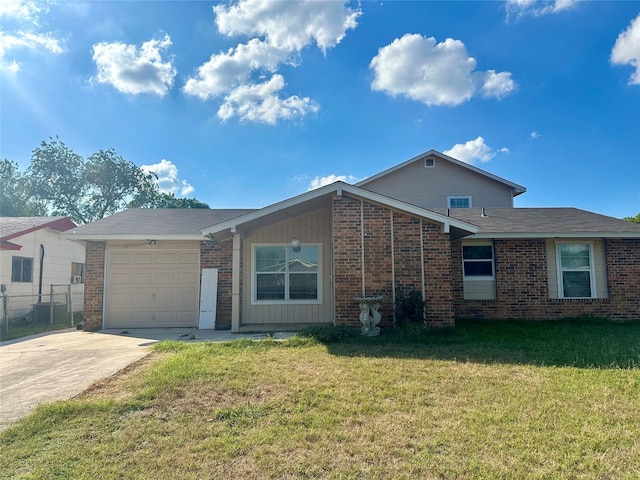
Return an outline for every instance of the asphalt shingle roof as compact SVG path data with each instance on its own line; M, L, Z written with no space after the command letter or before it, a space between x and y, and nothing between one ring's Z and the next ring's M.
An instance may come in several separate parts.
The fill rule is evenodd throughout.
M498 234L517 233L556 233L560 234L583 233L601 233L605 232L620 234L629 233L640 234L640 224L635 223L575 208L486 208L484 218L481 208L461 209L449 209L449 215L457 219L470 223L479 227L478 234L494 233ZM446 214L446 209L438 209L437 212Z
M200 234L202 229L253 211L255 209L128 209L97 221L79 227L73 230L73 234L92 235L181 235Z
M27 231L31 231L36 229L45 227L49 225L58 222L58 225L64 224L58 221L65 220L68 217L0 217L0 238L4 239L13 237L17 234ZM71 222L69 221L68 225L71 226ZM57 225L52 225L52 227L56 227Z

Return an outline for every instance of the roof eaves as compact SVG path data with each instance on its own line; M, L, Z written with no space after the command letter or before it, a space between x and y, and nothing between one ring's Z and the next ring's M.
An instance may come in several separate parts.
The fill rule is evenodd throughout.
M64 237L70 240L79 241L96 241L119 240L202 240L202 235L198 234L111 234L80 234L72 232L62 234Z
M640 232L484 232L477 233L468 237L470 239L519 239L542 238L640 238Z
M422 217L433 220L444 225L444 230L447 234L451 226L473 233L478 232L478 226L410 204L352 185L339 181L333 183L263 208L254 212L217 224L202 230L202 235L213 234L229 229L233 231L240 225L276 212L331 193L341 194L346 192L359 197Z

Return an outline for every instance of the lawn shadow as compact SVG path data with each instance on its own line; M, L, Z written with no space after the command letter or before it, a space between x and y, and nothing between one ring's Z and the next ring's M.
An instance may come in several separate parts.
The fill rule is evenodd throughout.
M640 369L640 321L618 322L588 318L578 318L553 321L526 321L514 320L506 321L464 320L458 321L456 328L426 330L414 329L386 329L377 337L361 337L326 343L328 351L333 355L350 356L433 359L460 362L513 364L564 367L595 368Z

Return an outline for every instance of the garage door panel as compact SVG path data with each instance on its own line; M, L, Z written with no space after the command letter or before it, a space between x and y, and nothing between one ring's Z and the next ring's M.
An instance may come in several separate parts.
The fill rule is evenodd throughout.
M198 250L191 251L177 250L166 251L149 249L143 251L127 250L114 250L109 252L108 278L108 297L105 309L105 324L107 328L181 327L190 326L197 326L198 313L199 269L200 271Z

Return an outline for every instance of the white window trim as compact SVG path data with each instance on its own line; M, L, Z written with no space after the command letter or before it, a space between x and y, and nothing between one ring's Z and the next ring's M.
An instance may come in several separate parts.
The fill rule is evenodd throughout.
M463 277L463 281L495 281L495 252L494 247L492 242L485 242L481 243L469 243L461 245L461 255L462 263L461 265ZM485 262L489 259L471 259L465 260L464 255L464 246L491 246L492 256L491 260L492 268L492 272L491 276L466 276L464 273L464 266L465 262Z
M263 247L280 247L287 248L291 246L289 243L255 243L251 245L251 305L317 305L323 303L323 296L322 287L323 283L322 270L322 244L318 243L303 243L300 247L316 247L318 252L317 292L317 299L291 300L257 300L256 271L256 248ZM288 276L285 276L286 282L288 286Z
M597 298L597 293L595 273L594 254L594 246L593 241L555 241L556 253L557 286L558 294L558 298L565 299L588 299ZM561 245L572 245L574 244L585 244L589 246L589 268L590 276L591 296L587 297L565 297L564 293L563 272L561 263L560 248ZM572 270L570 269L566 271L585 271L583 270Z
M451 201L455 199L455 200L460 199L468 199L469 203L469 206L465 208L472 208L472 197L470 196L447 196L447 208L461 208L459 207L451 207Z

